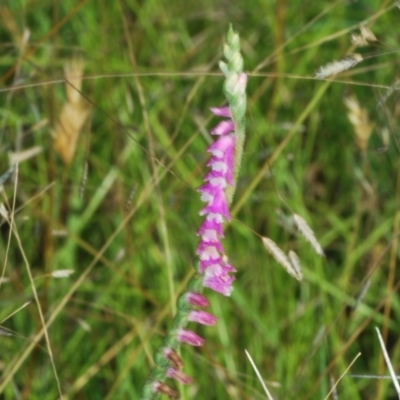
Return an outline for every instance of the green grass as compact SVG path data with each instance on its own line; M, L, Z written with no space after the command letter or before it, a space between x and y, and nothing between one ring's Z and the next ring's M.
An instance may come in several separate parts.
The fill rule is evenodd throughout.
M5 182L0 200L11 213L15 202L14 223L29 265L25 265L16 236L2 218L0 250L6 281L0 287L1 350L0 355L0 399L56 399L59 392L27 268L31 272L45 320L54 363L64 399L137 399L152 367L152 357L172 323L174 302L193 272L201 203L196 190L206 172L206 148L214 122L208 108L225 103L218 64L229 22L240 35L248 82L247 136L240 178L232 207L234 218L225 233L224 247L237 271L234 291L230 299L207 291L212 311L220 320L215 328L192 327L207 340L202 348L181 347L186 373L196 379L194 384L181 390L181 399L262 399L266 398L245 354L247 348L275 399L323 399L360 351L361 355L337 385L338 399L397 399L392 381L355 377L350 374L388 375L374 327L381 330L395 371L400 367L398 247L400 184L399 175L398 94L396 90L380 110L375 105L397 77L399 35L396 29L400 11L388 1L327 2L205 1L66 1L2 1L0 32L0 175L9 168L8 154L41 145L42 152L19 165L18 174ZM64 167L49 135L65 100L63 66L75 56L85 59L85 73L82 92L91 110L71 165ZM351 52L350 33L366 20L380 42L356 51L370 58L327 82L310 79L318 68ZM304 282L296 282L271 258L254 232L272 239L284 250L294 249L302 259ZM365 155L359 150L343 99L353 93L374 125ZM309 222L327 255L321 260L292 226L291 210ZM63 279L50 278L50 272L61 269L73 269L75 274ZM358 308L353 307L368 278L371 283ZM30 30L29 42L22 49L18 41L26 27ZM89 169L82 199L79 194L85 162ZM387 151L378 152L386 130L390 138ZM126 205L133 187L137 187L128 210ZM54 236L54 230L66 230L66 236Z

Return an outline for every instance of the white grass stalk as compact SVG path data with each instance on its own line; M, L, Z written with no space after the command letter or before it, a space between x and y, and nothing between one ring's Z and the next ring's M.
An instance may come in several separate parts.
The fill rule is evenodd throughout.
M334 379L332 375L330 375L330 385L333 390L331 393L332 395L333 400L339 400L336 388Z
M252 367L256 374L267 396L268 400L274 400L267 387L263 379L250 355L246 349L244 350L247 356L250 362Z
M297 214L293 214L294 221L297 227L300 232L304 237L311 245L318 255L323 256L325 255L321 246L315 237L314 233L307 223L302 217Z
M392 376L388 375L380 375L362 374L350 374L346 376L353 378L368 379L384 380L388 379L392 380ZM396 375L396 379L400 379L400 375Z
M375 330L376 329L378 337L382 350L385 360L391 376L394 386L400 400L400 386L397 379L392 365L388 354L382 337L380 332L378 328L376 326Z
M315 75L315 79L323 79L328 77L339 73L349 69L353 67L363 60L363 57L359 54L355 54L351 55L338 61L334 61L326 65L319 68Z

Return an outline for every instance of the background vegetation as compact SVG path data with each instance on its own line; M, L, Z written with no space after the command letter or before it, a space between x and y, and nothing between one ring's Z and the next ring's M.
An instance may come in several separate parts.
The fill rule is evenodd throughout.
M5 0L0 5L0 175L19 157L19 168L3 183L0 254L3 266L0 293L1 349L0 353L1 399L56 399L62 393L64 399L137 399L152 365L152 355L171 325L175 300L193 272L201 203L195 190L206 172L206 146L212 140L208 132L217 120L210 117L209 107L225 104L217 61L222 57L221 47L230 22L241 37L245 68L249 72L248 131L240 181L233 205L234 218L226 232L225 249L237 271L234 292L230 298L206 292L219 321L215 328L195 328L207 341L201 349L181 348L186 372L197 382L181 391L183 399L262 399L266 397L243 351L248 349L275 399L324 399L360 351L361 355L338 383L331 399L397 399L391 380L359 375L388 375L374 327L380 328L395 370L400 367L398 241L400 185L398 132L399 96L396 90L379 109L378 102L397 78L400 10L390 1L315 1L257 0L235 1L79 0ZM52 136L66 99L63 68L77 57L85 62L79 109L89 111L70 164L62 161ZM362 22L371 28L379 41L356 51L367 58L353 69L325 81L312 79L317 68L354 51L350 36ZM272 239L286 251L293 248L302 259L304 282L296 282L271 258L254 232ZM327 256L320 259L293 227L292 212L302 215L312 227ZM349 121L345 99L355 97L365 126ZM42 309L51 350L46 342L35 293ZM74 270L68 278L56 278L53 271ZM360 146L360 130L365 133L373 129ZM67 140L62 147L65 151L73 144ZM34 152L21 160L27 149Z

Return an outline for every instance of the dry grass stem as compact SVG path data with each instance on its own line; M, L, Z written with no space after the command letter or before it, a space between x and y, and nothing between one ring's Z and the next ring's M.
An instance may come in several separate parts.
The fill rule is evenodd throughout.
M14 336L14 334L10 332L9 331L2 328L0 328L0 336Z
M74 155L79 135L89 115L89 108L86 103L82 98L79 92L81 90L82 78L84 65L82 61L78 60L73 60L65 66L66 92L67 101L63 105L59 118L51 132L54 140L54 146L56 150L60 155L65 165L69 165Z
M83 201L86 184L87 181L89 164L87 160L85 160L84 166L82 174L81 181L79 187L79 197L81 201Z
M354 310L360 305L364 298L370 286L371 281L372 280L368 279L367 280L363 286L361 291L359 295L356 300L356 302L354 306Z
M388 354L382 337L380 332L378 328L376 326L376 332L377 330L378 337L383 354L388 368L395 388L399 398L400 400L400 386L397 380L397 378L392 365Z
M389 88L386 92L384 96L383 95L377 105L377 108L379 108L384 105L384 104L394 91L400 89L400 81L398 78Z
M273 398L268 389L261 375L252 358L246 349L244 351L250 362L252 367L256 374L267 396L268 400L273 400Z
M16 152L10 152L8 153L10 166L15 165L13 164L21 163L28 160L33 157L39 154L43 151L43 147L41 146L35 146L28 149L22 151Z
M17 313L30 304L32 303L29 301L25 303L17 309L15 310L10 314L2 320L0 321L1 325L3 323ZM7 278L2 278L5 279Z
M331 392L332 398L334 400L339 400L335 383L334 379L332 375L330 375L330 386L332 390L333 388L332 394Z
M125 208L125 212L128 213L131 207L133 199L136 193L137 187L138 186L137 183L135 183L129 193L128 197L126 201Z
M304 237L311 245L317 254L321 256L325 256L323 250L321 246L317 240L314 233L305 220L300 216L296 214L293 214L293 217L295 224L300 232Z
M6 6L1 4L0 9L0 18L3 26L8 30L12 37L14 41L19 47L21 52L23 51L25 47L28 42L30 35L30 31L26 28L23 29L22 34L20 29L18 23L14 15L16 15Z
M341 379L345 376L348 371L355 362L361 355L361 353L358 353L355 358L354 358L350 364L339 378L335 384L333 386L328 394L325 398L324 400L327 400L331 394L332 393L334 392Z
M2 186L9 177L11 176L14 171L16 167L15 165L12 165L7 171L0 176L0 189L1 191Z
M347 115L349 120L353 126L356 142L359 148L364 152L367 148L368 140L369 140L373 127L372 123L370 123L367 112L364 108L362 108L357 100L354 96L349 96L344 99L344 103L348 109Z
M334 61L324 66L319 68L315 75L315 79L323 79L339 73L349 69L353 67L363 60L363 57L359 54L356 53L349 56L338 61Z
M1 204L0 202L0 216L1 216L6 220L8 220L9 216L9 212L8 211L2 202Z

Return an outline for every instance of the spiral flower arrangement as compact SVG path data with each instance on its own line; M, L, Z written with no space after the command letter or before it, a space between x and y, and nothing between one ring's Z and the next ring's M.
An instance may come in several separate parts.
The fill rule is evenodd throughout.
M196 252L199 259L197 272L189 283L187 289L178 300L178 311L172 328L167 335L162 346L155 355L156 366L143 389L142 400L157 399L161 393L173 399L178 394L165 382L169 377L183 384L190 384L193 380L182 371L184 364L177 351L181 343L187 343L193 346L202 346L205 340L191 330L185 329L190 321L211 326L216 324L217 318L204 310L210 304L202 293L204 288L209 288L228 297L233 289L232 284L235 278L232 274L235 270L226 257L221 241L224 236L223 229L224 223L230 220L229 206L232 200L236 185L243 149L245 133L246 87L247 77L243 70L243 61L240 51L239 35L230 27L223 53L228 62L220 61L219 66L225 76L224 91L229 106L211 108L212 114L223 118L210 132L219 138L206 149L212 155L207 165L210 169L204 178L204 183L198 190L202 199L207 205L198 213L205 218L197 232L200 239Z

